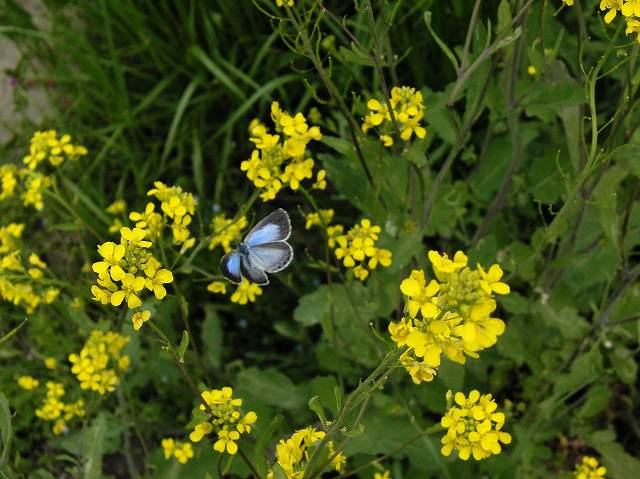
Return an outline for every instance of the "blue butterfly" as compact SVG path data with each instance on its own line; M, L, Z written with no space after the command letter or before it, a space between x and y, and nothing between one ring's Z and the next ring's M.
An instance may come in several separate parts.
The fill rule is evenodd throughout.
M237 248L224 255L220 262L220 272L230 281L237 284L241 283L243 278L260 285L266 285L270 282L266 273L276 273L286 268L293 259L293 249L286 241L291 233L291 223L288 213L281 208L276 210L264 218L249 232Z

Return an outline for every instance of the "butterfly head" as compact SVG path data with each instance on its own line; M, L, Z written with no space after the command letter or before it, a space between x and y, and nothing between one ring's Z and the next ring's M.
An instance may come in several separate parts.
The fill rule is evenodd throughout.
M248 245L244 242L240 242L238 245L237 250L239 253L241 255L246 257L247 256L250 254L250 249Z

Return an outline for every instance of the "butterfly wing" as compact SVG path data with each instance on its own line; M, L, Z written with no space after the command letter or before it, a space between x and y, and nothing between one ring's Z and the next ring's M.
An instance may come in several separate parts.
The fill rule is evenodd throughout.
M269 280L262 265L258 262L254 256L250 253L249 255L240 255L240 270L243 277L253 283L260 285L265 285L269 284Z
M291 233L291 224L289 216L287 212L281 208L279 208L261 220L246 236L244 241L249 247L253 247L259 244L271 242L282 241L288 239Z
M236 284L242 283L241 268L241 261L240 254L236 250L232 250L224 255L220 262L219 267L222 274L230 281Z
M257 245L250 248L250 257L255 258L256 262L268 273L275 273L284 269L289 265L293 258L293 249L286 241L278 241L276 242L270 242Z

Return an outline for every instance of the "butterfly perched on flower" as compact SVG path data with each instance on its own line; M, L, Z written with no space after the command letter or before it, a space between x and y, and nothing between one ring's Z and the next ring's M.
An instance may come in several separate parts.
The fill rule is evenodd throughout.
M243 241L239 243L238 247L224 255L220 262L220 272L230 281L237 284L241 283L243 278L258 285L267 285L269 281L266 273L276 273L286 268L293 259L293 249L286 241L291 233L291 223L288 213L284 210L279 208L261 220L246 236Z

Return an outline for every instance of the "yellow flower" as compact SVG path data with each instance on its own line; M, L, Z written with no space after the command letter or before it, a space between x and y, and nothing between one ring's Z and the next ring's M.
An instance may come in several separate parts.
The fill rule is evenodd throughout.
M327 185L326 176L326 170L322 169L321 169L317 171L315 183L312 186L313 189L325 190Z
M175 443L174 439L170 438L166 438L161 440L161 445L163 449L165 459L168 459L172 457L175 451L176 446Z
M122 199L118 199L106 208L106 212L112 215L117 215L125 212L126 210L126 205L127 207L126 201Z
M191 444L187 443L177 443L176 447L174 451L174 455L178 461L178 462L182 464L186 464L189 460L189 459L193 458L194 454Z
M605 16L605 21L608 25L615 17L617 15L617 11L623 7L623 0L601 0L600 5L600 10L605 11L603 10L608 10Z
M564 3L568 6L573 6L574 2L574 0L563 0Z
M212 432L214 428L210 422L203 422L195 426L194 430L190 433L189 437L191 441L196 443L200 441L206 435Z
M502 431L505 419L505 414L496 412L497 405L490 394L482 395L476 390L472 390L467 398L463 393L459 392L454 395L455 402L458 406L452 406L441 420L441 425L448 431L441 441L443 445L441 451L444 456L449 456L453 450L457 448L460 459L467 460L471 456L478 461L501 452L501 443L510 445L511 435Z
M531 65L529 65L527 69L527 73L531 76L535 76L537 74L537 70L535 66Z
M432 381L436 374L436 370L424 361L419 361L409 353L404 353L400 359L402 365L409 374L415 384L419 384L424 381L425 382Z
M223 453L226 451L228 454L233 455L237 453L238 449L236 442L240 437L240 433L236 431L230 431L226 429L223 429L218 432L218 440L214 443L213 448L215 451Z
M419 311L424 318L433 318L438 314L439 309L432 299L439 292L440 286L435 280L431 280L427 285L423 270L413 270L408 278L401 282L400 289L404 295L408 297L407 304L407 311L412 318L416 318Z
M148 248L153 244L149 241L143 241L146 235L146 231L138 228L131 229L127 227L122 227L120 231L122 238L122 243L126 246L127 244L133 246L137 246L141 248Z
M621 8L621 12L625 17L640 16L640 0L626 0Z
M378 472L375 472L374 474L374 478L372 479L392 479L388 470L385 470L382 474Z
M365 133L374 128L381 132L378 137L385 147L391 147L395 143L392 134L399 130L401 140L408 141L414 134L422 140L426 135L426 130L420 123L424 115L424 106L422 94L413 88L404 86L393 88L389 100L393 114L392 115L386 102L383 104L377 100L371 98L367 103L368 113L364 118L361 128Z
M256 412L250 411L239 421L237 425L237 429L239 433L251 433L251 425L256 422L258 418Z
M625 31L627 35L634 33L638 34L637 35L636 39L640 44L640 21L636 19L632 18L627 18L626 21L627 25L626 27L626 31Z
M262 294L262 288L256 284L250 282L245 279L243 279L242 283L240 283L230 298L233 303L237 303L241 305L245 305L249 302L255 302L257 297Z
M207 290L213 293L226 294L227 290L227 283L220 281L214 281L207 286Z
M125 254L125 247L121 244L116 245L114 242L107 242L98 246L98 252L102 257L104 261L93 263L92 267L93 271L99 274L103 274L115 267L120 268L119 264Z
M26 376L22 376L18 377L17 382L20 387L26 390L33 390L37 388L39 384L39 381L31 376L27 375Z
M56 358L52 357L48 357L44 359L44 364L47 369L54 370L57 368L57 362Z
M295 6L294 5L294 0L276 0L276 5L279 7L283 7L286 3L286 6L291 7Z
M576 479L605 479L605 474L607 473L607 469L599 464L598 460L594 457L588 456L583 456L581 463L577 464L573 474Z
M488 272L485 272L483 268L479 265L477 265L478 269L482 278L480 285L487 295L491 296L492 292L503 295L509 294L510 290L509 286L507 284L499 281L503 277L503 272L499 265L495 264L490 267Z
M122 279L121 289L114 292L111 296L111 304L114 306L119 306L126 298L127 305L130 309L134 309L140 306L142 303L140 299L136 294L144 288L145 284L145 279L141 277L136 277L130 273L126 273Z
M322 226L326 227L330 224L333 218L334 214L334 209L325 209L323 210L318 210L318 212L309 213L306 217L305 228L308 230L315 226Z
M442 274L454 273L462 269L467 266L468 258L462 251L457 251L454 256L453 260L449 259L447 254L443 253L441 256L437 251L432 250L428 252L428 258L433 267L437 277L440 279Z
M143 311L135 312L132 316L132 318L133 326L136 331L140 329L145 322L149 320L151 316L151 312L147 310Z
M154 293L155 297L160 300L166 296L166 290L163 285L173 282L173 275L169 270L163 269L157 270L154 268L147 268L144 272L147 277L144 279L146 288Z

